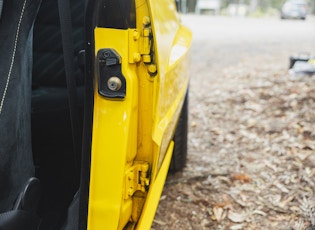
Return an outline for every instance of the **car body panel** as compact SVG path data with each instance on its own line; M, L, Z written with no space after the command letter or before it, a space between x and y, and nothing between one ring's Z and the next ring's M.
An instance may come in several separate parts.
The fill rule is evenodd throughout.
M107 226L108 229L117 229L122 216L129 215L126 213L131 213L130 199L123 202L123 185L126 165L131 164L136 152L137 142L137 77L134 73L135 66L128 65L128 30L123 30L95 28L95 47L96 51L105 47L114 47L122 58L122 71L126 77L128 92L124 100L109 100L100 95L97 90L95 91L94 104L94 117L92 143L90 191L89 210L89 229L98 229L102 226Z
M140 230L145 229L150 229L158 205L163 188L167 175L169 167L171 161L172 153L174 147L174 143L172 142L171 142L167 151L165 158L157 176L153 185L148 193L147 197L147 201L144 206L142 212L142 214L137 225L136 229Z
M103 49L113 49L121 58L121 69L126 81L126 97L118 99L108 98L98 93L99 76L96 70L94 78L95 85L94 100L94 110L91 161L89 202L88 215L88 229L92 230L105 228L110 229L149 229L152 223L159 199L164 185L174 146L172 139L188 87L189 77L189 54L192 38L191 32L186 27L182 26L173 0L135 0L136 16L136 28L121 29L97 27L94 31L95 47L95 69L98 68L98 52Z
M192 38L191 32L187 28L180 24L178 16L174 11L177 11L173 1L167 0L156 1L150 0L151 14L154 19L152 24L154 36L156 38L155 45L155 49L158 66L158 84L156 87L155 104L156 102L153 130L153 138L155 142L160 148L160 156L156 169L159 168L163 160L169 143L174 133L175 127L188 85L189 75L188 66L189 68L189 48L191 44Z

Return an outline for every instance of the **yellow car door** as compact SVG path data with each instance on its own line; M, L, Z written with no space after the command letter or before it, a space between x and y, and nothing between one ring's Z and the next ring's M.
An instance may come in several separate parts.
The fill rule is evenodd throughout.
M130 1L104 0L100 1L89 1L87 9L86 28L89 33L87 44L91 50L86 49L86 58L94 61L87 61L87 78L91 81L87 86L94 92L90 103L93 107L91 121L90 172L83 175L83 181L90 186L85 195L88 195L87 222L88 229L149 229L153 220L154 216L170 164L174 147L173 139L178 121L182 110L188 89L189 73L189 51L192 36L189 30L180 23L180 19L176 9L175 1L171 0L153 1L140 0Z

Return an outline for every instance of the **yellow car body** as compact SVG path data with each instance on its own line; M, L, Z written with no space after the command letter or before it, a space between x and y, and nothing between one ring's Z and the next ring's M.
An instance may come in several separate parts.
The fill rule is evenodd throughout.
M4 0L0 4L0 102L0 229L25 230L45 230L49 229L82 230L150 229L169 169L180 170L184 167L187 150L187 108L189 77L189 56L192 39L191 31L182 24L174 0Z
M103 48L113 48L121 55L123 76L126 76L127 91L125 99L119 100L110 100L102 96L95 89L94 98L94 111L92 145L91 162L91 173L88 218L88 229L115 229L123 229L128 222L132 223L129 229L150 229L167 174L173 150L173 144L172 139L188 87L189 75L189 51L192 37L190 31L180 23L179 16L176 11L175 1L169 0L150 1L136 0L136 15L137 27L126 29L113 29L97 27L94 31L95 41L95 55ZM148 45L149 53L143 52ZM145 58L152 59L146 62ZM149 36L144 33L148 32Z

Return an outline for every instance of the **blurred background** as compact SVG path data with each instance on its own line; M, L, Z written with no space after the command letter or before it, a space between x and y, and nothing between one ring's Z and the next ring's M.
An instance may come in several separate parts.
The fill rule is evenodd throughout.
M281 10L286 1L287 0L177 0L178 7L181 13L195 13L199 14L203 13L217 15L243 16L257 17L264 16L273 16L281 14ZM305 5L306 9L309 14L315 14L315 0L300 0L298 1L294 1Z
M234 230L315 230L315 65L315 31L314 0L180 0L176 3L181 12L181 20L193 31L193 40L191 51L189 111L188 158L186 168L181 172L169 175L162 195L152 228L156 230L190 229L195 230L221 229Z

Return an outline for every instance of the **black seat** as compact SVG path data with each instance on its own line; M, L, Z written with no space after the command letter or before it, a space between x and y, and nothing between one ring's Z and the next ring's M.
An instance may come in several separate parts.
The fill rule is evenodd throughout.
M35 22L34 30L33 63L32 85L33 89L32 112L35 113L45 110L54 110L65 107L66 100L60 101L57 98L61 99L58 91L63 95L65 94L61 93L66 90L66 81L63 54L58 7L58 0L43 0ZM74 73L77 85L79 86L83 86L83 72L79 67L78 55L80 51L84 49L84 36L83 32L84 28L84 1L71 0L72 25L74 45L74 52L73 56L75 66ZM52 100L46 100L46 97L54 98L54 94L56 96L56 101ZM57 100L61 103L56 103Z
M31 82L32 50L33 36L32 38L33 25L38 8L40 4L40 0L29 1L21 0L6 0L0 2L0 11L2 10L0 21L0 87L0 186L0 229L12 230L23 229L34 229L38 224L39 220L36 215L36 204L39 198L39 181L34 177L35 171L32 157L30 115L31 113Z
M66 81L64 67L63 54L58 8L58 0L43 0L35 22L34 33L34 49L33 78L32 83L35 88L40 86L55 87L66 87ZM83 75L79 68L78 59L78 55L79 51L84 49L84 32L83 34L84 26L84 1L80 0L71 0L72 25L74 45L74 60L76 68L75 69L75 74L78 85L83 85Z
M48 151L55 152L62 146L70 150L72 145L71 140L71 129L69 119L69 108L65 73L59 17L57 0L43 0L35 22L34 30L33 63L32 86L32 137L33 149L36 160L38 155ZM75 65L74 73L77 85L78 105L82 109L83 99L83 71L79 68L78 55L79 51L84 49L84 38L83 33L84 27L84 0L71 0L72 25L74 42L74 52L73 56ZM64 145L59 144L64 142Z
M36 175L40 178L42 186L43 193L40 205L40 209L44 221L40 229L59 229L63 222L67 212L67 209L79 185L79 176L75 169L78 166L73 158L74 154L69 106L63 55L62 41L57 0L43 0L35 22L34 31L32 95L32 141L33 151L36 168ZM84 49L84 0L70 0L71 5L72 25L72 32L74 43L74 51L73 55L75 67L74 71L77 87L77 94L78 102L77 107L80 124L80 132L83 119L83 103L84 85L83 72L79 65L79 52Z

